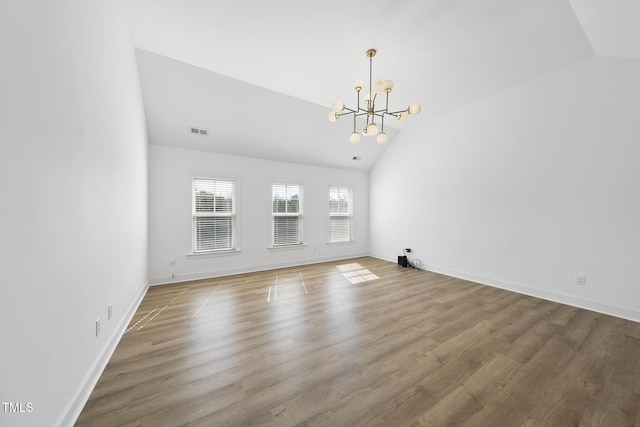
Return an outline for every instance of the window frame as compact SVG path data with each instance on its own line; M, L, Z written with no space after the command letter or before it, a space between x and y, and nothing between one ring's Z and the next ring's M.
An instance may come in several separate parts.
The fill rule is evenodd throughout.
M355 241L354 232L354 194L353 187L341 185L328 185L327 190L327 243L332 244L350 243ZM333 240L335 239L333 231L333 219L338 220L348 220L348 237L338 240ZM332 192L337 191L339 195L342 192L347 194L348 208L346 212L341 212L339 207L337 211L332 209Z
M271 182L271 195L270 199L271 207L270 211L271 219L271 225L270 248L278 249L281 248L294 248L304 246L304 189L303 185L297 182L293 182L284 180L275 180ZM277 226L276 225L276 218L297 218L297 232L298 238L296 242L287 242L285 236L282 237L283 242L277 242L276 235ZM276 186L284 186L285 202L285 212L276 212ZM289 212L289 203L286 202L289 200L289 187L296 187L298 197L297 212Z
M238 185L237 179L233 178L193 176L191 180L191 201L192 205L191 212L192 222L191 227L192 239L191 248L192 252L191 255L197 255L218 254L237 251L238 229L237 215ZM197 231L197 218L229 218L230 232L229 241L229 245L224 247L215 247L211 249L203 249L202 238L198 246ZM198 182L202 183L203 187L207 181L214 193L213 211L198 211L196 207L197 203L196 190ZM224 192L224 186L229 186L231 193L231 207L230 211L220 211L216 212L216 203L215 192L219 190ZM214 234L211 239L212 243L220 239Z

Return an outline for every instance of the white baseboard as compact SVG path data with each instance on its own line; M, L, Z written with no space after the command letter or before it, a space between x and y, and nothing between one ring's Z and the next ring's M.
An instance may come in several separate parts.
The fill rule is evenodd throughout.
M497 279L489 278L437 265L425 264L422 269L437 273L470 281L477 283L502 289L547 300L576 307L633 321L640 322L640 311L635 309L587 299L569 294L546 290L528 286L512 283ZM397 260L374 254L369 254L370 256L395 263Z
M163 277L153 278L148 281L151 286L162 285L181 282L219 277L270 270L274 269L300 266L360 257L369 256L367 253L355 253L353 254L344 254L337 256L311 258L292 262L287 262L264 264L255 266L251 266L223 269L199 273L185 274L177 274L173 277Z
M149 287L148 281L143 286L138 296L130 306L111 335L106 342L102 350L87 372L81 383L79 388L70 401L65 410L54 425L60 427L73 426L89 398L98 381L132 318L137 310Z

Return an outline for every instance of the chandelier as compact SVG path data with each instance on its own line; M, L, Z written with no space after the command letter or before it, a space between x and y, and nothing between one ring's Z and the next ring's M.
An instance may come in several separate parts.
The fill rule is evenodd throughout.
M376 54L376 49L370 49L366 51L366 55L369 59L369 92L366 93L363 98L364 105L361 105L360 93L363 88L365 83L361 78L354 81L353 86L357 93L357 106L355 109L347 107L341 100L335 100L332 104L332 109L328 117L331 122L335 122L340 116L353 115L353 131L349 137L350 143L358 143L360 140L360 135L356 129L356 118L362 116L366 116L366 122L365 127L361 130L362 136L375 136L378 143L383 144L387 142L387 136L384 130L384 124L385 116L391 116L400 122L406 121L408 115L417 115L421 110L420 104L412 104L405 109L396 111L389 111L389 94L393 87L393 80L377 80L374 84L372 78L372 59ZM378 94L385 93L384 108L377 109L376 102ZM379 130L375 119L379 118L380 128Z

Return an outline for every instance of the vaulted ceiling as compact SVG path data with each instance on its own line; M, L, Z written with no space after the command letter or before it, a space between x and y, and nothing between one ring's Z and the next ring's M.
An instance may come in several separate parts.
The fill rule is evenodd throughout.
M640 59L640 2L633 0L398 0L303 1L121 0L137 51L150 143L307 164L368 171L402 130L593 55ZM348 143L353 123L347 118L331 124L326 118L333 100L340 97L348 106L355 105L354 78L368 78L368 61L364 52L371 47L379 51L373 61L373 78L390 78L396 83L390 97L390 108L401 109L416 101L422 105L422 113L401 124L385 123L390 142L378 145L373 138L362 138L359 144ZM207 137L190 133L191 126L208 129Z

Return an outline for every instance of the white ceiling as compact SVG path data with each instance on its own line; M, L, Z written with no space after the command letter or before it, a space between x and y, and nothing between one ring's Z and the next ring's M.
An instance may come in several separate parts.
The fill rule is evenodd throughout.
M285 0L268 1L154 0L121 0L137 51L150 143L168 145L314 165L369 170L397 134L406 128L595 54L640 59L640 2L633 0L386 0L315 1ZM391 109L401 109L416 101L423 106L422 113L401 124L385 123L390 142L381 146L372 138L363 138L359 144L348 143L353 121L344 118L333 124L327 121L330 103L338 97L349 106L355 105L355 93L350 85L355 78L368 78L368 61L364 52L371 47L379 51L373 62L373 78L393 78L395 85L389 101ZM189 126L208 128L209 137L190 135Z

